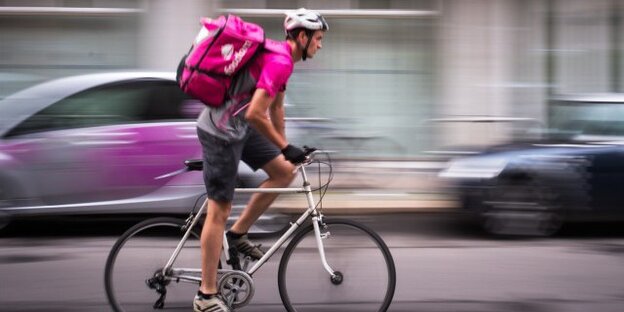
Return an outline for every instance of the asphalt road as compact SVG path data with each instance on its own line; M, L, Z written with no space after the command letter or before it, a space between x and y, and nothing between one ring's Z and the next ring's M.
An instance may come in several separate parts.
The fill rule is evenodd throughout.
M569 226L558 236L546 239L494 239L484 235L463 219L449 214L422 214L399 214L357 217L362 221L378 230L391 248L397 268L397 290L390 311L615 311L624 311L624 227L620 224L581 224ZM115 239L129 224L124 223L47 220L14 224L0 234L0 311L110 311L103 288L103 274L105 259ZM277 290L275 272L278 258L274 258L268 265L267 274L258 274L256 281L257 290L251 304L240 311L283 311ZM318 311L334 311L330 305Z

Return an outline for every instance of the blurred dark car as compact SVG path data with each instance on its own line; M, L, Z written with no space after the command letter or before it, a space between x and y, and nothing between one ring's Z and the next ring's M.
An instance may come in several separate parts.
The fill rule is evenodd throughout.
M549 108L549 129L543 132L542 139L531 141L522 141L491 147L475 155L452 160L439 176L450 180L460 198L464 209L480 217L485 230L493 234L532 235L546 236L557 232L565 220L620 220L624 215L624 133L624 94L593 94L561 97L553 100Z
M201 158L201 149L196 135L195 118L203 107L201 103L188 97L177 87L173 73L120 72L86 75L59 79L34 86L10 96L0 102L0 213L5 218L68 214L185 214L198 205L197 200L204 192L201 172L190 172L161 179L154 178L182 168L184 159ZM240 187L255 186L266 177L261 173L255 173L242 163L239 171ZM266 229L287 224L281 217L266 215L254 230L261 231L264 223ZM238 196L232 216L238 214L246 198Z

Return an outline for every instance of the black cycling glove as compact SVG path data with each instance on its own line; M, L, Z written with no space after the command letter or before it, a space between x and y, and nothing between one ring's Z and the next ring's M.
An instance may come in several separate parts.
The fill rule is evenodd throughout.
M288 145L284 149L280 150L287 160L294 164L299 164L305 161L306 157L306 154L304 150L298 147L297 147L290 144Z

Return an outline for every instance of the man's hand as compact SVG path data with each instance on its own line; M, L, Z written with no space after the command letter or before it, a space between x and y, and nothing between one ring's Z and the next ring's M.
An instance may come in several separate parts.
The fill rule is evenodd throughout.
M285 148L281 150L282 154L285 156L286 160L287 160L296 165L301 163L305 161L306 157L305 158L306 155L304 150L298 147L288 144Z

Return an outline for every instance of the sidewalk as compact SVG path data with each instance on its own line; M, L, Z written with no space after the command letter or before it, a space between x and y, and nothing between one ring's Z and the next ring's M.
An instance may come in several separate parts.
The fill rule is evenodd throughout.
M323 199L322 204L323 212L328 215L335 214L371 214L405 212L437 212L450 211L457 207L457 203L451 195L439 193L412 193L387 190L353 191L340 190L342 191L328 192ZM307 205L305 199L302 195L283 195L270 207L271 211L288 214L300 214ZM315 192L314 199L318 202L319 194Z
M328 191L323 200L322 204L325 214L367 214L405 212L434 212L449 211L457 207L456 199L448 192L448 186L437 177L437 170L442 164L434 162L416 161L414 162L383 162L369 163L365 167L356 163L347 168L350 163L341 163L342 167L336 166L336 172ZM307 205L305 198L300 194L290 194L288 195L281 195L271 207L272 211L290 214L301 213ZM319 201L319 192L313 194L315 200ZM354 171L359 173L345 173ZM300 185L298 181L294 185ZM313 184L313 188L318 186ZM354 168L358 170L349 170Z

